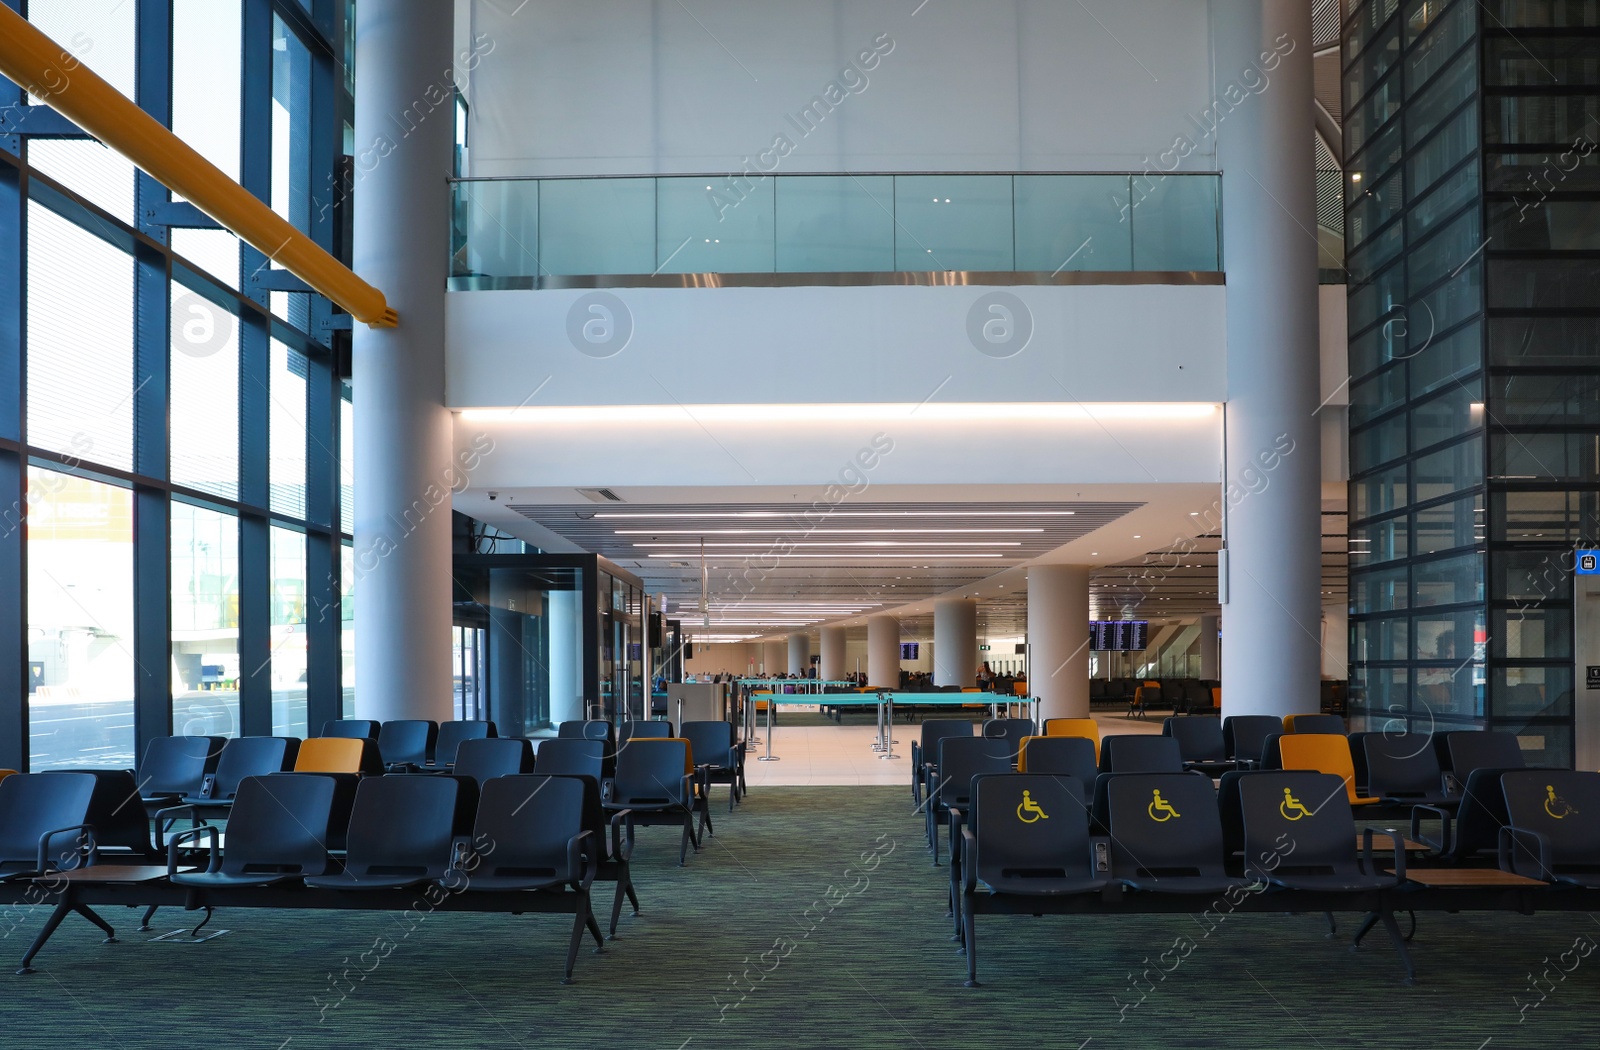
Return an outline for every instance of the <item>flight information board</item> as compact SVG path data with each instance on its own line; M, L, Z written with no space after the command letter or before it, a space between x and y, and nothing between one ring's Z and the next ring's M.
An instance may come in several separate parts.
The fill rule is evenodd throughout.
M1143 651L1148 645L1148 621L1115 620L1111 621L1090 621L1090 639L1091 649L1101 651Z

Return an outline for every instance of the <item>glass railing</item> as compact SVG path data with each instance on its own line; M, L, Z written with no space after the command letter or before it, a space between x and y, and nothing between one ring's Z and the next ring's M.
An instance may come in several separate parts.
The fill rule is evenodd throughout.
M682 275L784 275L784 283L876 283L882 274L1001 273L1049 275L1077 272L1188 275L1221 270L1219 175L1157 174L955 174L789 175L464 179L453 182L452 289L530 288L578 283L570 278L607 277L609 283L670 283Z

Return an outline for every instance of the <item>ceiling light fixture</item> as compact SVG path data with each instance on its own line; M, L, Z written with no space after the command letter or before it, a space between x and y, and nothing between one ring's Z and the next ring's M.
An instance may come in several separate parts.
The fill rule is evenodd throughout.
M670 423L743 422L768 424L782 422L882 422L886 420L913 420L920 422L969 421L1003 421L1194 420L1212 417L1219 411L1216 402L1097 403L1051 402L1021 403L904 403L629 405L531 406L516 408L477 408L461 410L462 419L489 422L546 423Z

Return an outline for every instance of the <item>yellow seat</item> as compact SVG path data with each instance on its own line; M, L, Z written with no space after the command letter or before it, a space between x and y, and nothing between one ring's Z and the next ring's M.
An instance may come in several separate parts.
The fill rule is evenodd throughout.
M1282 736L1279 740L1282 768L1286 770L1308 770L1338 775L1344 779L1351 806L1378 804L1380 798L1359 796L1354 782L1354 771L1349 738L1342 735L1330 734L1291 734Z
M16 775L17 771L10 769L0 769L0 780L2 780L9 776Z
M1098 723L1092 718L1073 718L1063 717L1047 719L1044 727L1046 736L1060 736L1079 737L1091 740L1095 747L1096 762L1099 762L1100 738Z
M983 691L976 687L963 687L961 690L962 693L977 693Z
M301 743L293 771L301 773L361 773L363 766L363 752L367 741L359 739L322 737L307 739Z
M1024 680L1013 682L1013 691L1015 696L1023 697L1027 697L1027 682Z

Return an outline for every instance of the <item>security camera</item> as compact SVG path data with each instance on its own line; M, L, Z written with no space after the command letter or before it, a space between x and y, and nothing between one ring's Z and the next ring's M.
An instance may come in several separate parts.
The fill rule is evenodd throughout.
M498 491L488 491L488 497L490 501L496 501L498 497Z

